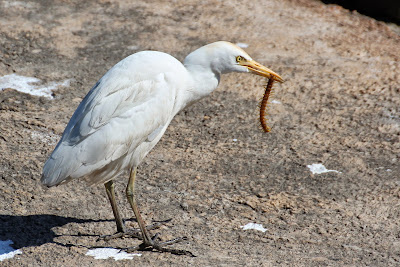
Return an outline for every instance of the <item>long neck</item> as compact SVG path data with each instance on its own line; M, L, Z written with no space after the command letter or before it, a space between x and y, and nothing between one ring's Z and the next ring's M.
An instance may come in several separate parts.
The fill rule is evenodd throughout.
M191 81L191 87L187 89L186 99L188 104L189 105L194 102L199 100L213 92L217 87L220 81L220 74L214 72L209 68L205 68L200 65L185 65L186 69L187 69L189 74L189 78Z

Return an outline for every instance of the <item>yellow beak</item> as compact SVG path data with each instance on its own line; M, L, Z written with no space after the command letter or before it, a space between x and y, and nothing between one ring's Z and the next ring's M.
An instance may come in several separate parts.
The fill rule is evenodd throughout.
M255 74L265 77L269 78L268 79L272 78L277 81L283 83L284 81L281 76L264 66L257 62L253 60L249 61L243 61L242 60L241 65L246 66L249 70Z

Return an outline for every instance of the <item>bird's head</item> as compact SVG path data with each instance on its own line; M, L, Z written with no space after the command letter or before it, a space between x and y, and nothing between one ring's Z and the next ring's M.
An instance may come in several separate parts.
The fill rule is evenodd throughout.
M216 73L220 74L232 72L248 72L268 78L272 78L279 82L283 82L282 77L273 71L252 59L243 49L229 42L221 41L206 45L196 50L187 56L184 62L185 66L192 65L196 65L205 68L210 68Z

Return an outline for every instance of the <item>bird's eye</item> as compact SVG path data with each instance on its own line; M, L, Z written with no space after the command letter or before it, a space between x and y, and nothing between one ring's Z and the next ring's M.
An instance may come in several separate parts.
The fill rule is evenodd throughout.
M236 62L238 62L238 63L244 60L245 59L241 56L237 56L236 58Z

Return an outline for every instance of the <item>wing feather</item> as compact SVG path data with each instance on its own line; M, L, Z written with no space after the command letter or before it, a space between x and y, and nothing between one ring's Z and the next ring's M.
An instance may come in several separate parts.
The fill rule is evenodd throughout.
M151 135L163 128L170 122L175 98L175 91L164 78L164 74L160 73L154 77L140 80L140 77L132 78L132 74L114 67L96 83L78 107L67 126L60 141L44 166L42 182L50 186L57 184L63 181L87 175L100 169L133 151L143 142L148 141L148 137L155 138Z

